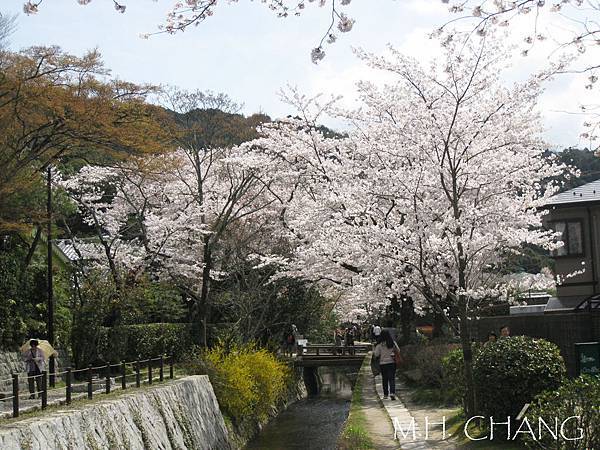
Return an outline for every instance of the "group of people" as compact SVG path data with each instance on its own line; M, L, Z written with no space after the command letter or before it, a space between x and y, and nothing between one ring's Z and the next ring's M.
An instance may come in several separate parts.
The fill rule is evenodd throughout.
M500 338L506 338L510 337L511 333L511 332L510 328L506 325L504 325L499 328ZM488 345L489 343L496 342L498 339L498 335L493 331L492 331L488 333L485 345Z
M355 343L355 339L360 339L360 333L355 324L354 326L345 328L337 328L334 332L334 339L335 345L339 347L343 345L348 346L353 346Z

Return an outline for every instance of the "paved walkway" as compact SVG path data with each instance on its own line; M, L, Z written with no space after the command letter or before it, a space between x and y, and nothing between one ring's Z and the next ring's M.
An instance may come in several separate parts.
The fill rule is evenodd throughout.
M440 423L446 411L442 409L428 412L427 416L429 421L429 426L427 426L425 416L418 414L413 414L405 405L402 399L406 394L406 388L402 382L397 379L397 393L401 395L394 400L383 399L382 380L380 376L375 377L375 386L378 397L383 404L385 410L393 423L393 431L402 450L456 449L456 447L451 443L443 439L441 425L434 425Z
M362 408L366 421L366 429L373 443L374 448L378 450L396 450L400 449L399 443L394 440L394 431L392 422L379 398L375 389L375 384L369 366L362 368L360 373L361 377L362 395Z

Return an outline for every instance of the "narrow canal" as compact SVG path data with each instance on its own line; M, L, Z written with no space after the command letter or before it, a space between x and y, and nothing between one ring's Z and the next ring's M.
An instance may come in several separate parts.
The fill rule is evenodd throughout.
M356 370L340 368L319 368L319 374L323 383L320 395L297 401L283 412L268 425L254 441L250 442L246 449L255 450L281 450L294 449L317 450L331 450L335 448L338 437L349 412L352 394L352 390L358 374Z

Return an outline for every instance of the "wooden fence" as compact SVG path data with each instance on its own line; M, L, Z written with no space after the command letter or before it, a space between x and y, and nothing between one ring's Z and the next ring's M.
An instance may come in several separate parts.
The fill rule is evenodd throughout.
M131 387L140 388L144 382L151 386L155 381L163 382L166 377L174 379L174 356L167 357L162 355L159 357L115 364L111 364L74 370L70 368L51 375L52 385L48 383L49 374L45 371L38 375L26 378L30 386L34 386L33 392L20 393L20 382L23 377L18 374L13 374L11 379L4 381L12 381L12 395L3 398L4 401L12 400L12 417L17 418L21 412L20 399L24 398L35 399L36 394L41 403L41 408L45 409L48 405L48 394L54 392L64 392L63 396L54 397L54 400L62 401L69 405L72 401L74 392L79 388L83 388L84 397L91 400L95 394L105 393L109 394L114 389L126 390ZM54 378L64 376L65 387L54 387ZM78 376L86 380L75 384L74 379ZM120 373L115 377L110 377L116 372ZM115 383L120 379L120 387ZM164 374L167 369L169 374Z
M493 331L499 334L499 327L505 325L510 327L512 335L523 335L545 339L556 344L559 348L564 359L570 376L575 376L577 364L575 348L575 343L595 341L600 340L600 314L591 314L580 312L578 313L561 313L530 315L497 316L483 317L474 324L473 337L480 341L485 341L488 332Z

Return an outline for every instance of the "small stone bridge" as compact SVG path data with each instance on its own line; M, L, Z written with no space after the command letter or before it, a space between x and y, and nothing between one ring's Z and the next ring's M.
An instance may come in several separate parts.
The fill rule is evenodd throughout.
M305 346L298 346L297 354L294 360L294 364L298 367L342 366L360 366L368 352L372 350L372 344L361 344L350 346L339 346L328 344L313 344Z
M304 383L310 395L318 395L322 384L318 372L318 367L327 366L340 366L353 367L358 370L369 352L372 348L372 344L362 344L350 346L339 346L328 344L315 344L304 346L298 346L297 353L294 358L294 366L303 368L303 375Z

